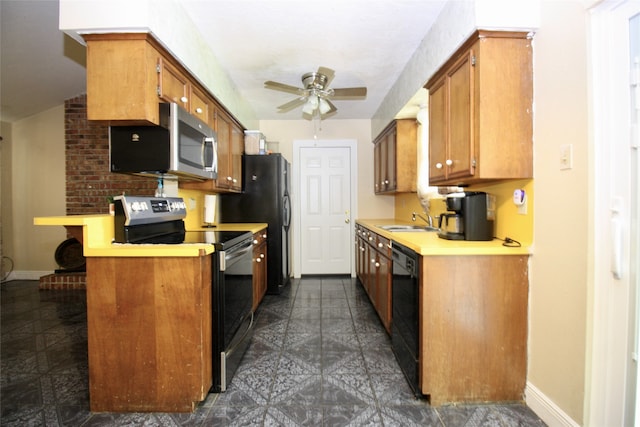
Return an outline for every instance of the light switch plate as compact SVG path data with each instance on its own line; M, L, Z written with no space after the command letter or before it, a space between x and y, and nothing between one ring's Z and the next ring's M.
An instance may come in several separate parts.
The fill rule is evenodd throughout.
M564 144L560 146L560 170L568 170L573 168L573 144Z

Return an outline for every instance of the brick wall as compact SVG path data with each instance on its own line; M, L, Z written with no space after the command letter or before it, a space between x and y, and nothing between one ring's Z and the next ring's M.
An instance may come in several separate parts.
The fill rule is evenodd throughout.
M86 94L65 101L65 147L66 169L66 211L67 215L85 214L108 213L108 197L124 193L134 195L140 195L153 196L157 184L154 179L111 173L109 169L109 153L108 124L88 121L86 111Z

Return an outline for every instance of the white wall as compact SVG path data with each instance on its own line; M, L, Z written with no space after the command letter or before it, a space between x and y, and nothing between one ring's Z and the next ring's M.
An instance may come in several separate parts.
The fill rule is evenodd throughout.
M587 308L588 189L590 172L587 161L588 143L586 13L582 1L543 2L541 6L541 25L534 38L534 186L536 201L534 211L534 251L531 263L529 352L528 381L577 423L582 424L584 411ZM573 144L574 166L573 170L559 170L560 144Z
M13 123L8 137L3 140L2 223L3 255L8 256L14 261L14 272L12 278L37 279L43 274L51 272L58 267L54 259L55 250L60 243L66 239L66 232L63 227L33 226L33 218L39 216L65 215L66 211L64 120L64 104ZM10 177L5 177L5 166L11 171ZM10 158L5 158L6 152L10 153Z

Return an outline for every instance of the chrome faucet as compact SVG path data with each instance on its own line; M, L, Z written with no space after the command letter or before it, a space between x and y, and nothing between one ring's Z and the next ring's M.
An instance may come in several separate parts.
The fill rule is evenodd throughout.
M416 222L416 217L418 217L427 223L429 227L433 227L433 220L431 216L427 214L427 218L426 218L419 214L415 212L413 212L412 215L412 221Z

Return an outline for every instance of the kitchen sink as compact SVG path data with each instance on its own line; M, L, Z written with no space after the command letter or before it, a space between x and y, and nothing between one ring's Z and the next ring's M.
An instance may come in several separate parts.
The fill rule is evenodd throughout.
M439 229L435 227L414 225L407 225L397 224L395 225L377 225L381 228L386 231L393 232L428 232L439 231Z

